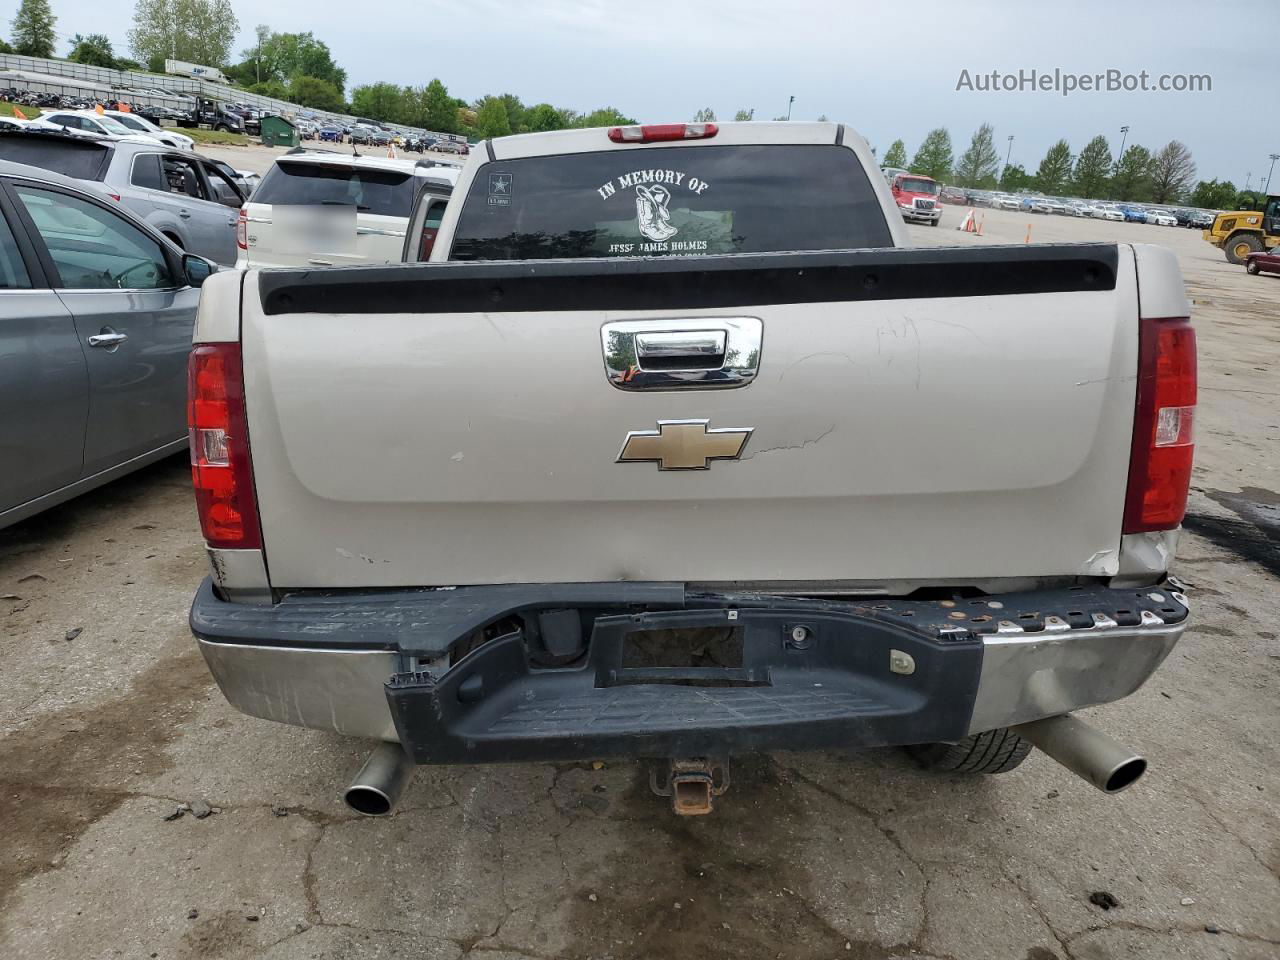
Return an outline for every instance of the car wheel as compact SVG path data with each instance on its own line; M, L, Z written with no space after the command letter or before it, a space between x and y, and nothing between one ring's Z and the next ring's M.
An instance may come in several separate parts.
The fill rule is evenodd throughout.
M1031 752L1032 744L1005 727L967 737L956 743L935 743L906 746L907 753L925 770L971 774L995 774L1007 772L1019 766Z
M1250 259L1246 265L1246 269L1249 274L1256 275L1260 274L1260 268L1256 260Z
M1243 264L1250 253L1262 251L1261 241L1255 236L1251 234L1240 234L1229 238L1224 247L1227 260L1235 265Z
M931 221L931 226L935 227L939 226L940 218Z

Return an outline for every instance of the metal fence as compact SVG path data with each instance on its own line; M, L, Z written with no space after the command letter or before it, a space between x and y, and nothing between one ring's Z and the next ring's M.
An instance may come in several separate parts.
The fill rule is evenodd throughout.
M95 97L122 100L134 105L163 106L182 110L191 108L191 103L183 97L199 97L239 104L288 118L309 117L322 124L331 123L346 127L357 120L356 116L319 110L222 84L196 78L136 71L122 71L71 62L0 53L0 86L70 97ZM388 122L387 127L403 134L416 136L425 135L465 142L465 138ZM65 84L36 78L10 78L5 75L15 71L66 78ZM161 89L166 94L142 92Z

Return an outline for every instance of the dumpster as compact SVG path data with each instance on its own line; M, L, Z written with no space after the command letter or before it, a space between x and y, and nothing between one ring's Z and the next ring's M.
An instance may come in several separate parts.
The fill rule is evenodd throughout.
M288 120L282 117L274 115L266 115L261 118L261 140L264 145L273 146L294 147L299 145L299 137L296 127Z

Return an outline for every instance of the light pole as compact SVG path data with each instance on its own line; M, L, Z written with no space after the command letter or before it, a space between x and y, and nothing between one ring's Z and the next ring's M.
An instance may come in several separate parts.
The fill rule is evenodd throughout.
M789 121L791 118L792 105L796 97L793 95L789 97L789 101L787 115L786 119Z
M1005 164L1001 171L1001 179L1002 181L1004 172L1007 169L1011 155L1012 144L1014 140L1014 135L1008 135L1007 139L1008 145Z
M1267 181L1266 191L1269 195L1271 192L1271 182L1275 164L1278 159L1280 159L1280 154L1273 153L1268 156L1271 161L1271 163L1268 174Z
M1117 163L1123 157L1125 144L1130 127L1128 125L1124 125L1120 128L1122 133L1122 141L1117 159Z

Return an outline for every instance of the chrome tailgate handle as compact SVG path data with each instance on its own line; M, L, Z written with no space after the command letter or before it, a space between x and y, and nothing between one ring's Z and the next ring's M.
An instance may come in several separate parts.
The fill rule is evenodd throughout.
M604 324L601 333L607 378L617 388L631 391L698 389L724 389L744 386L753 380L759 368L763 326L760 318L748 317L698 318L617 321Z
M713 358L723 358L728 334L723 330L707 331L681 331L637 333L635 337L636 354L643 367L645 360L690 360L696 363L704 363Z

